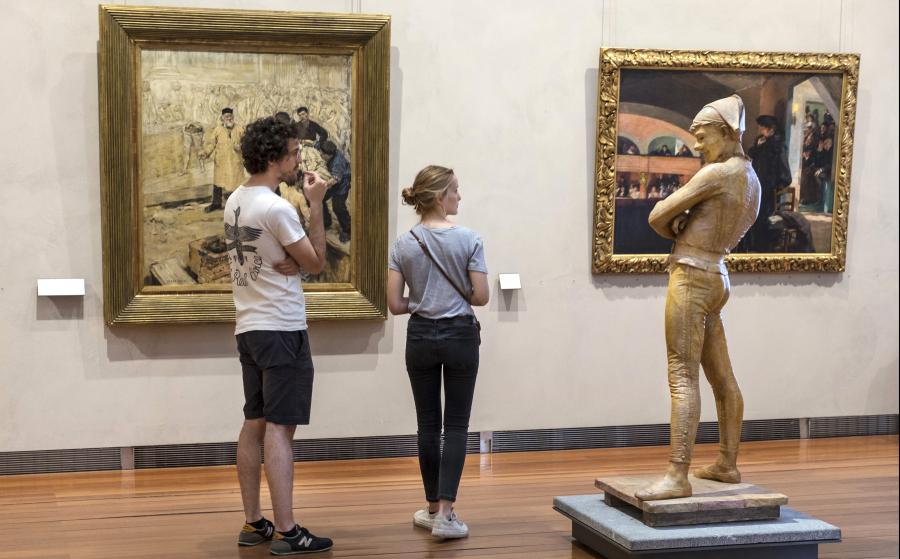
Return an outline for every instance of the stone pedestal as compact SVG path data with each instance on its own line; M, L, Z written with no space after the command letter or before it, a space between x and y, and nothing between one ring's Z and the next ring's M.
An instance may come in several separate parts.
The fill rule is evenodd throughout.
M659 476L622 476L597 479L594 485L604 492L606 504L615 507L631 506L640 511L644 523L651 527L702 524L751 520L778 519L780 507L788 502L787 496L747 483L730 484L688 476L694 493L691 497L649 501L641 501L634 496L635 492L657 480Z
M781 507L780 517L776 519L687 526L651 527L640 520L641 512L632 507L620 508L607 505L602 494L555 497L554 508L572 521L572 537L608 559L815 559L818 555L818 544L840 541L841 534L839 528L786 507Z

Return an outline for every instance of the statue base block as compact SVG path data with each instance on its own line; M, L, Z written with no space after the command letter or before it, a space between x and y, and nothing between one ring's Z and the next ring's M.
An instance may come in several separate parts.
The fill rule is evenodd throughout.
M817 559L819 544L839 542L842 535L839 528L786 507L782 507L779 519L659 528L648 526L640 520L640 513L632 507L620 508L607 505L602 494L563 496L554 498L554 509L572 520L572 537L608 559Z
M788 497L782 494L771 492L761 487L746 483L731 484L688 476L694 493L691 497L649 501L641 501L634 496L635 492L657 480L660 476L620 476L595 480L595 486L604 491L606 504L615 507L633 507L639 511L645 524L655 527L773 519L779 518L779 507L788 503Z

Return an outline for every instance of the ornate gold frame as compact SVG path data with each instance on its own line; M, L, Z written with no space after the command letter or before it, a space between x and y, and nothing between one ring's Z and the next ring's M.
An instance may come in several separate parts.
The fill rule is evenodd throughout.
M140 54L142 49L218 50L243 52L351 54L353 61L353 190L355 208L366 208L354 215L351 282L338 284L310 284L305 290L309 319L386 319L389 86L390 17L381 15L335 14L100 5L99 10L100 30L99 53L100 155L104 284L104 317L107 324L221 322L233 321L235 313L229 285L208 288L143 286L141 281L140 102Z
M592 265L593 273L650 273L665 272L667 255L617 255L613 253L613 238L615 210L617 131L621 69L626 68L647 69L771 71L796 71L812 73L841 73L843 77L841 101L836 136L840 141L836 151L832 249L831 253L798 254L794 253L730 255L727 260L729 270L744 272L778 272L801 271L839 272L845 269L851 167L859 66L859 55L838 53L791 53L648 50L601 48L598 85L597 138Z

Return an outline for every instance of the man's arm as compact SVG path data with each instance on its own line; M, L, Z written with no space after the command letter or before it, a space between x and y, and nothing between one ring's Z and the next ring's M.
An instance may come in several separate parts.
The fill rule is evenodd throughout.
M310 217L308 223L307 236L298 241L284 247L288 253L308 274L319 274L324 268L326 260L326 248L322 212L322 202L326 188L326 183L315 173L309 172L304 174L303 181L303 189L310 204Z
M212 131L214 132L207 137L210 138L206 140L201 150L202 158L208 158L212 154L215 149L217 143L218 137L218 130L217 128Z
M328 132L320 125L314 121L310 121L310 128L320 137L316 140L320 147L328 138Z
M333 157L334 159L330 169L332 179L328 181L329 188L342 182L350 173L350 167L348 162L344 156L340 152L336 152Z
M677 233L673 228L674 220L696 205L715 194L715 184L716 176L713 164L703 168L685 185L663 200L658 202L650 214L648 221L650 227L662 237L674 240ZM681 229L685 223L681 223Z
M241 153L241 139L244 133L244 128L242 127L235 126L232 133L232 147L235 152L240 155Z
M778 155L779 167L779 182L778 189L783 188L790 185L793 181L793 178L788 160L787 146L782 145Z

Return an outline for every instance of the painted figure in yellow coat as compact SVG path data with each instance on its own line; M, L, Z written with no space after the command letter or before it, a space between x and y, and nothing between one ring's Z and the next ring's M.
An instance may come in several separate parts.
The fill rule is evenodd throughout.
M241 157L240 140L243 131L242 127L236 126L232 109L228 107L222 109L221 124L216 127L208 138L202 155L207 158L212 157L214 164L213 190L211 203L204 211L209 212L223 208L223 199L244 182L246 175Z
M739 142L745 128L743 102L739 96L733 95L705 105L692 122L691 133L697 138L693 151L702 153L706 164L687 184L657 204L649 216L649 224L661 236L675 241L669 261L669 283L665 311L665 331L671 404L671 441L668 471L663 478L635 493L640 500L657 500L691 496L692 489L688 476L700 415L699 370L701 364L715 395L721 446L716 462L692 472L697 477L731 483L740 482L737 458L743 415L743 399L732 370L720 313L729 297L730 285L724 258L738 243L758 216L760 198L760 183Z

